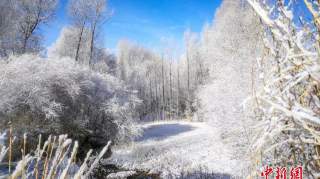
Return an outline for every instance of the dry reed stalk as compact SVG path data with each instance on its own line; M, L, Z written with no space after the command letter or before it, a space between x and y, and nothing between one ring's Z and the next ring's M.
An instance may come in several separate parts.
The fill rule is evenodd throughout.
M39 135L37 148L34 156L26 152L27 139L27 135L24 133L23 140L23 145L21 150L22 154L22 158L17 164L14 171L9 173L8 178L13 179L19 179L17 178L26 179L27 177L31 177L36 179L41 176L41 179L68 179L66 178L80 179L87 178L92 173L94 169L98 164L100 160L108 150L111 144L110 140L108 143L94 159L94 160L90 167L88 167L88 161L92 153L92 149L87 153L86 157L80 167L75 174L68 174L70 168L72 163L76 162L76 156L78 151L79 145L77 141L73 142L72 140L67 138L67 135L60 135L57 143L56 141L57 137L55 136L49 136L47 140L43 144L41 147L41 140L43 136ZM39 171L40 161L45 152L46 155L43 166L43 171L40 175ZM9 147L12 151L12 143L16 139L12 137L12 128L9 132L11 137L9 137ZM29 169L34 160L36 161L34 168L28 173L27 167ZM62 165L66 158L67 164L66 166ZM69 150L73 144L72 151ZM12 163L12 158L10 163Z
M41 142L42 135L40 133L38 140L38 144L37 148L38 156L39 158L40 154ZM34 173L33 173L35 177L35 179L38 179L38 164L39 160L37 160L34 170Z
M93 170L98 164L98 163L103 156L109 148L110 144L111 146L111 141L109 141L105 147L104 147L100 153L96 158L90 167L88 171L85 176L87 177L91 174Z
M86 157L84 161L80 167L80 168L74 176L74 179L81 179L81 177L84 173L86 169L87 171L88 166L87 163L92 153L92 149L90 149L88 153L87 152Z
M26 159L25 158L26 150L27 134L25 133L24 133L23 138L23 143L22 156L22 160ZM26 179L25 173L25 169L23 167L22 172L22 179Z
M65 179L67 175L68 169L69 169L73 159L77 156L76 155L78 148L78 143L79 142L75 141L74 146L72 151L71 156L68 160L68 162L66 168L64 169L59 177L59 179Z
M46 169L48 164L48 160L50 149L51 145L52 147L51 139L51 135L49 135L49 137L47 141L48 145L46 155L45 162L43 166L43 171L41 179L42 178L43 179L45 175Z
M12 153L12 124L10 120L9 122L9 154L8 158L9 172L9 176L11 173L11 167Z
M51 161L52 156L54 148L55 148L56 136L54 136L51 149L50 151L49 158L48 160ZM43 179L45 179L48 173L48 164L45 169L45 173L42 178Z

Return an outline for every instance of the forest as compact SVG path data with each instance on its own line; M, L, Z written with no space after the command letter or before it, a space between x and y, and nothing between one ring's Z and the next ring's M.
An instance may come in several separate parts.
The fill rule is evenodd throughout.
M184 30L182 52L170 40L163 42L161 49L153 49L128 39L119 40L115 50L108 49L103 42L104 29L116 13L107 0L68 0L64 10L69 22L62 28L53 44L47 47L44 42L48 35L41 30L57 20L57 9L62 0L0 0L0 178L29 179L144 178L149 179L170 178L267 178L287 179L320 178L320 0L223 0L208 23L202 24L202 32L194 32L189 29Z

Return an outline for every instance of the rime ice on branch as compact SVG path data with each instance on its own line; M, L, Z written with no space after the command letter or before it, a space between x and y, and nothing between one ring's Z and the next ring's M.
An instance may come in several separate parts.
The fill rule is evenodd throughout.
M260 112L259 123L264 126L261 130L253 147L257 153L254 160L258 160L260 164L271 164L281 166L287 166L302 165L306 176L318 178L320 173L320 164L319 157L320 145L319 141L320 137L319 129L320 125L320 71L319 60L320 56L319 43L319 24L318 20L319 8L319 4L315 1L303 0L305 2L299 1L279 1L275 3L253 0L248 0L249 3L259 16L264 24L265 30L264 40L265 44L264 55L260 58L259 62L264 65L260 67L261 74L264 78L264 86L256 97L258 104L257 108ZM315 19L308 20L308 14L297 14L300 12L295 11L298 6L305 9L305 13L311 14ZM262 152L262 161L259 160L260 154Z

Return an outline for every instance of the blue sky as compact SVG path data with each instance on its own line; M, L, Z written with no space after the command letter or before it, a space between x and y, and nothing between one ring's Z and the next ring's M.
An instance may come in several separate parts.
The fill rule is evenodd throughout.
M163 45L166 40L172 41L177 46L181 46L183 42L183 34L186 29L189 29L194 32L201 32L203 25L207 22L211 22L213 18L216 8L220 6L221 0L109 0L109 6L114 12L112 17L102 28L104 46L111 49L115 49L118 41L122 39L126 39L140 44L148 48L154 49L158 49ZM55 20L43 28L42 32L44 35L44 45L47 47L51 45L57 38L63 26L68 25L69 21L66 12L67 0L60 0L60 1Z

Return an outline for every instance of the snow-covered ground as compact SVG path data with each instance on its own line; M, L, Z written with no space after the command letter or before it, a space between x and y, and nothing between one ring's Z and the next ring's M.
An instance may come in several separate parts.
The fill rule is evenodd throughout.
M213 128L205 123L178 121L171 121L169 122L155 122L142 124L142 128L144 129L143 135L139 138L132 145L126 146L116 146L113 150L113 156L107 161L129 169L137 169L150 170L150 172L160 172L163 177L165 178L170 175L177 176L183 171L192 173L200 170L204 170L215 173L223 173L226 178L231 175L235 174L237 166L237 161L232 159L232 155L223 143L219 136L215 132Z

